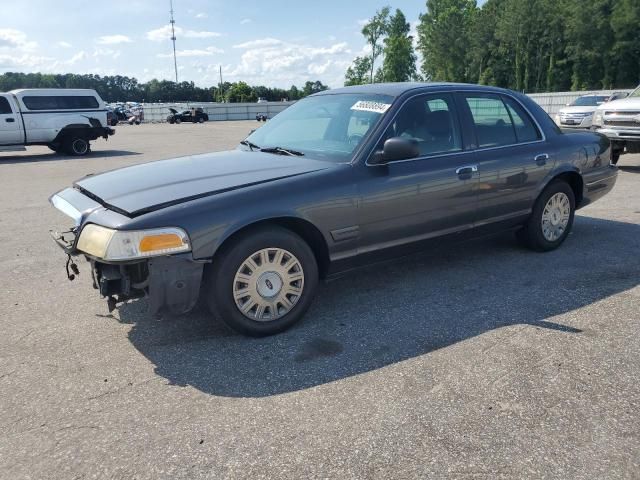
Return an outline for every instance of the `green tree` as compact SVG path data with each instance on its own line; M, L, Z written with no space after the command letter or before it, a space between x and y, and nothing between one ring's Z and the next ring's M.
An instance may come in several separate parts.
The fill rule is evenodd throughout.
M371 61L371 57L356 57L352 65L346 70L344 86L362 85L363 84L369 83L370 79Z
M370 83L374 83L374 71L375 61L383 51L383 47L380 43L381 38L387 33L390 8L387 6L376 12L376 13L363 27L361 32L365 37L371 49L370 78Z
M230 88L226 93L226 98L227 102L232 103L253 102L257 101L257 96L252 88L246 83L242 81L232 83Z
M384 41L384 51L383 74L384 81L393 82L404 82L412 80L416 77L416 57L413 47L413 37L409 34L410 30L410 26L401 10L397 9L395 15L391 16L388 26L387 37Z
M471 77L467 61L467 53L469 49L472 25L477 8L475 0L426 0L427 12L421 15L418 27L418 48L423 58L422 71L426 77L435 80L465 82Z
M634 87L640 83L640 4L639 0L619 0L614 4L611 19L611 25L614 36L614 43L612 49L612 54L614 58L615 67L615 84L619 86Z
M302 98L328 89L328 87L319 81L311 82L313 81L307 81L302 91Z

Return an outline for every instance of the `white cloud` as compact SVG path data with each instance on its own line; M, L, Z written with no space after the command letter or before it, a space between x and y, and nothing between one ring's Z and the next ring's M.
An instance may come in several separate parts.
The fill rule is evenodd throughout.
M176 51L176 57L192 57L207 56L211 56L215 54L223 54L225 50L212 46L205 49L181 50ZM173 57L173 53L168 53L166 54L158 54L157 57L162 58L169 58Z
M236 65L227 65L222 68L226 77L232 80L244 80L249 83L274 85L301 84L310 79L320 78L325 82L333 86L342 84L344 80L344 71L351 62L353 53L346 42L337 43L327 46L313 46L286 42L273 38L263 38L242 43L233 47L245 50L241 55L240 62Z
M200 12L202 13L197 13L195 16L195 18L201 19L208 18L208 15L206 13Z
M103 45L112 45L126 43L130 43L133 41L129 37L121 34L112 35L102 36L97 40L97 43Z
M182 34L186 37L191 38L209 38L220 37L222 34L218 32L204 31L199 31L187 30Z
M62 48L71 48L72 46L73 45L65 41L60 41L56 43L56 46Z
M217 32L203 31L185 30L180 27L175 27L175 34L177 37L182 36L189 38L199 38L201 39L219 37L223 34ZM146 38L151 41L160 42L170 40L172 31L171 25L165 25L165 26L146 32Z
M369 24L369 19L360 19L356 22L359 27L364 27L368 22Z
M114 60L120 57L122 52L119 50L115 50L108 48L95 48L92 55L95 58L104 57L108 57L114 59Z
M240 21L241 26L242 25L245 25L251 23L252 23L252 19L248 18L245 18Z
M0 28L0 48L17 48L23 50L33 50L37 47L37 43L33 41L28 41L25 33L16 29L6 28Z
M240 49L250 49L268 47L281 45L284 43L278 39L272 38L262 38L264 39L259 39L245 42L240 44L234 45L233 48Z

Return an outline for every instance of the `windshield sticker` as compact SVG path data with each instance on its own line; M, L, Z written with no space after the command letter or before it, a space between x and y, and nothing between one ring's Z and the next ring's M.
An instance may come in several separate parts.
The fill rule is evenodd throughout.
M362 111L366 111L378 113L382 114L386 112L390 108L391 104L382 103L373 101L357 101L351 108L351 110Z

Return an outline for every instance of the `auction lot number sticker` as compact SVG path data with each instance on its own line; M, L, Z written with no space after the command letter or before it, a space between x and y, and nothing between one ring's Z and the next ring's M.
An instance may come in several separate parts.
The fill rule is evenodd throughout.
M384 103L372 101L357 101L351 108L351 110L362 111L366 111L383 114L390 108L391 104Z

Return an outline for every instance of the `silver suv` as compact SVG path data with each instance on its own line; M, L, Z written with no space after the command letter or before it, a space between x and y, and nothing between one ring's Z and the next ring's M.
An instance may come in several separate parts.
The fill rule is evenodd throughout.
M616 100L602 105L597 108L593 115L592 124L591 128L599 133L606 135L610 140L612 144L612 163L616 164L621 154L626 153L640 153L640 87L638 87L624 99Z

